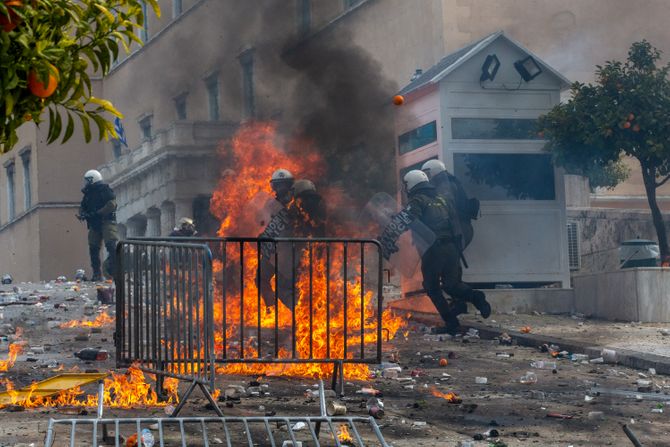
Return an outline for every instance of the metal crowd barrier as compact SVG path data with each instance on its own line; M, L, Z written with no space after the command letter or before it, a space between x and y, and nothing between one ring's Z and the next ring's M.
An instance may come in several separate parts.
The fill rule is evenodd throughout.
M338 381L343 392L343 366L347 363L380 363L382 358L382 315L383 309L382 286L382 256L379 241L368 239L320 238L142 238L137 241L207 243L222 271L216 272L214 312L218 316L214 322L217 340L215 363L330 363L334 364L332 387L336 390ZM274 320L270 325L261 314L262 302L277 310L280 301L292 311L290 325L280 325L278 310L274 312ZM314 333L317 328L323 333L325 325L325 351L317 353L314 347ZM242 311L231 317L231 309L242 309L250 306L258 311L251 319ZM297 349L298 337L308 338L309 348ZM296 320L296 308L299 301L303 307L302 316L307 315L306 319ZM375 308L371 313L365 302L371 292ZM250 257L255 259L256 271L249 271L247 264ZM337 319L330 313L335 308L348 318ZM256 292L250 297L248 284L256 280ZM326 289L319 292L314 289L320 283ZM315 301L317 292L326 303ZM263 282L268 279L271 286L263 288ZM352 329L349 319L359 323ZM302 289L296 285L302 279Z
M190 382L191 386L181 398L174 415L178 413L192 392L199 386L218 414L223 415L209 392L214 386L215 377L212 299L212 255L207 245L169 242L127 240L117 244L116 295L116 327L115 338L117 367L136 365L144 371L156 374L157 389L162 392L164 377L171 377Z
M204 446L225 444L229 447L244 445L251 447L260 446L298 446L302 445L327 446L374 446L389 447L383 436L380 428L373 417L362 417L328 416L326 408L324 388L321 381L319 390L320 416L307 416L263 417L259 416L206 418L202 417L174 418L103 418L101 409L96 419L50 419L45 440L45 447L52 447L56 445L85 445L95 447L99 445L113 445L117 447L128 445L124 438L135 435L139 441L145 428L150 431L156 445L161 447L172 446ZM304 424L304 428L299 428L297 424ZM145 445L140 440L137 445ZM109 427L114 427L110 434Z

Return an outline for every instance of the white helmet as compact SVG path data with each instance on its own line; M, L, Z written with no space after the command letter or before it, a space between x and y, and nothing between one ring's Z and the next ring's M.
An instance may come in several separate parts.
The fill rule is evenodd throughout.
M275 171L274 171L271 177L271 182L290 180L292 181L294 178L291 172L285 169L279 169Z
M419 170L411 170L405 175L403 179L405 186L407 192L411 192L412 189L421 183L429 182L428 176L423 171Z
M95 170L88 170L84 175L85 182L88 184L93 184L101 182L103 180L102 176L99 171Z
M432 178L441 172L447 171L443 162L437 159L432 159L425 162L422 167L421 170L426 173L429 178Z
M182 227L188 225L194 225L194 221L190 218L186 217L182 217L179 221L179 226Z
M293 192L296 197L306 191L316 191L316 187L312 181L306 179L302 179L296 181L293 187Z

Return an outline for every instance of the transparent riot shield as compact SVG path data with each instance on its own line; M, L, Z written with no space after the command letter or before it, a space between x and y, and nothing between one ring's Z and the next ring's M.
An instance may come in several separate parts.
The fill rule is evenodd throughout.
M389 195L385 193L376 193L366 205L364 209L365 216L378 226L378 239L382 246L382 253L385 259L404 276L409 278L413 277L420 262L421 257L436 240L435 233L405 210L400 210L396 201Z
M284 207L270 194L264 191L260 191L249 201L245 209L246 211L242 217L245 224L245 234L254 237L265 232L270 225L274 216L278 214Z

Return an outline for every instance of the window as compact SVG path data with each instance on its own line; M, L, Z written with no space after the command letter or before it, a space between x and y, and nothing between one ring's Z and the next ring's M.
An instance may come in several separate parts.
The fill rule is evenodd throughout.
M183 93L174 99L175 103L175 107L177 118L177 120L187 120L187 112L186 103L187 93Z
M245 118L250 118L255 116L255 102L254 81L253 77L254 67L253 50L247 50L240 57L240 61L242 68L242 82L243 94L244 114Z
M213 121L217 121L220 119L219 102L219 84L218 73L217 73L206 79L206 85L208 97L209 107L209 119Z
M543 139L538 135L537 124L537 120L533 119L519 119L477 118L452 118L451 122L453 139L479 139L518 140L538 140Z
M31 175L30 168L31 164L30 151L24 151L21 155L22 162L23 168L23 175L24 197L24 208L26 211L31 208L32 202L31 179Z
M142 1L142 9L144 21L143 20L143 25L140 31L141 32L140 36L142 41L146 43L147 42L149 37L148 20L148 10L147 6L146 1Z
M298 12L297 10L298 24L298 33L300 36L304 36L308 34L310 30L311 26L311 0L297 0L297 4Z
M152 116L146 116L139 120L139 124L140 128L142 141L150 141L152 138Z
M436 121L432 121L409 132L403 134L398 137L399 152L401 155L407 153L436 141L437 141L437 136Z
M454 153L454 174L461 182L468 195L483 200L555 200L554 171L550 154L488 154Z
M9 163L11 164L6 165L7 185L8 216L8 221L12 221L15 217L15 166L13 162Z
M173 18L175 18L182 14L183 9L182 0L173 0L172 5Z

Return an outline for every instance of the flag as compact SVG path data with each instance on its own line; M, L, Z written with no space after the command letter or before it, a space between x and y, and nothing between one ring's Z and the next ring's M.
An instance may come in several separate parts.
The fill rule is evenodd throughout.
M125 146L128 147L125 132L120 118L116 116L114 123L115 133L116 131L117 136L117 140Z

